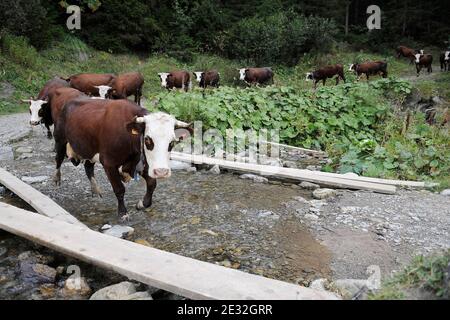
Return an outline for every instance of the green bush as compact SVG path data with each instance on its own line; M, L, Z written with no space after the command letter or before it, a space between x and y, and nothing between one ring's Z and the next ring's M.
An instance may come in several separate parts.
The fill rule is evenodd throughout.
M34 47L30 46L29 42L27 38L22 36L15 36L5 32L0 33L1 45L2 52L10 58L13 62L26 67L33 68L37 66L39 62L39 55Z

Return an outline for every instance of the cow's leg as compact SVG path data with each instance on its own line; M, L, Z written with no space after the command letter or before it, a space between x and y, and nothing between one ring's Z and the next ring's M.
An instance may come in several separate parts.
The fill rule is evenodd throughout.
M64 160L66 153L66 144L61 142L55 141L55 148L56 154L55 158L56 164L56 170L55 174L53 178L55 185L59 186L61 183L61 165Z
M52 139L53 136L51 132L50 127L47 123L45 126L47 130L47 137L48 139Z
M323 86L325 86L326 82L326 78L325 78L321 81L323 82Z
M97 195L97 196L102 197L101 191L100 188L99 188L94 175L94 169L95 163L92 163L88 160L86 160L84 164L85 170L85 172L89 180L91 185L91 189L92 195L93 197Z
M369 81L369 73L366 73L366 80Z
M336 78L336 85L340 84L339 83L340 78L338 75Z
M314 80L313 87L314 90L316 90L317 86L318 80Z
M418 77L421 70L421 66L420 65L416 65L417 76L416 74L417 78Z
M112 187L117 199L118 203L118 215L123 219L128 218L127 214L127 210L124 202L125 188L121 180L121 176L120 175L117 167L107 165L103 164L104 169Z
M140 210L150 207L152 203L152 199L153 193L156 187L157 183L156 179L151 178L148 174L148 165L146 164L143 171L140 175L146 180L147 190L146 188L146 193L143 200L139 201L136 206L137 209Z

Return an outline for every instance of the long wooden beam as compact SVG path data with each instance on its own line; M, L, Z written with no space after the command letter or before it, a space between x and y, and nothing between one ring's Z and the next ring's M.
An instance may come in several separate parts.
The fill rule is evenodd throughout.
M84 226L84 224L82 223L52 200L21 180L2 168L0 168L0 183L13 192L35 209L39 213L52 218L75 224Z
M263 277L181 256L103 234L82 226L73 224L50 218L5 204L0 202L0 228L12 233L73 257L109 270L112 270L129 278L191 299L205 299L236 300L251 299L261 300L284 299L294 300L301 299L336 299L335 295L329 292L315 290L297 285Z
M229 169L246 172L251 172L267 176L272 176L312 182L334 187L358 190L366 190L388 194L394 194L396 191L396 187L391 185L354 180L343 178L339 176L326 176L320 175L313 171L256 164L230 161L221 159L208 157L203 155L194 155L177 152L171 152L171 158L175 160L201 164L217 165Z

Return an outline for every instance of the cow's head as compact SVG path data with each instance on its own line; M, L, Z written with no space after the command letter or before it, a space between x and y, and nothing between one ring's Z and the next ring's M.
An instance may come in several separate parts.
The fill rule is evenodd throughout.
M99 94L99 98L102 99L106 99L108 96L109 91L113 88L112 87L105 85L102 85L98 86L93 86L98 89Z
M202 71L198 72L193 72L193 73L195 76L197 82L201 82L202 77L204 76L204 72L200 72Z
M241 68L240 70L239 68L239 73L240 75L239 79L241 80L245 80L246 71L247 73L248 69L246 68Z
M190 130L186 129L191 125L181 121L168 114L161 112L156 112L140 117L135 117L132 122L127 124L127 130L134 135L143 135L144 143L143 147L146 160L148 164L148 175L154 179L170 177L171 173L169 165L170 153L175 141L179 141L189 136Z
M445 61L449 61L450 59L450 51L446 51L444 55L444 59Z
M170 75L170 73L158 73L158 75L160 78L161 83L161 87L167 88L168 82L167 83L168 78Z
M22 102L26 103L30 103L29 111L30 113L30 124L34 126L40 124L43 118L43 111L42 109L44 104L48 103L47 102L46 100L34 100L31 98L28 100L22 100Z
M312 81L313 79L313 74L312 72L308 72L307 74L306 72L306 79L304 80L308 81Z
M357 64L350 64L349 67L349 71L352 72L352 71L356 71L356 68Z
M418 50L418 54L419 53L422 55L424 55L424 51L425 50L422 49Z
M415 63L419 63L420 61L420 57L421 59L422 54L418 53L414 55L415 59Z

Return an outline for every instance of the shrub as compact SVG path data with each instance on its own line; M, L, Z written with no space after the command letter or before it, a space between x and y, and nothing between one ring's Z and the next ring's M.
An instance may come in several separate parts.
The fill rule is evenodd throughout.
M22 36L15 36L5 32L0 33L2 53L3 52L15 63L19 64L23 66L32 68L36 66L39 62L39 55L34 47L30 46L29 42L27 38Z

